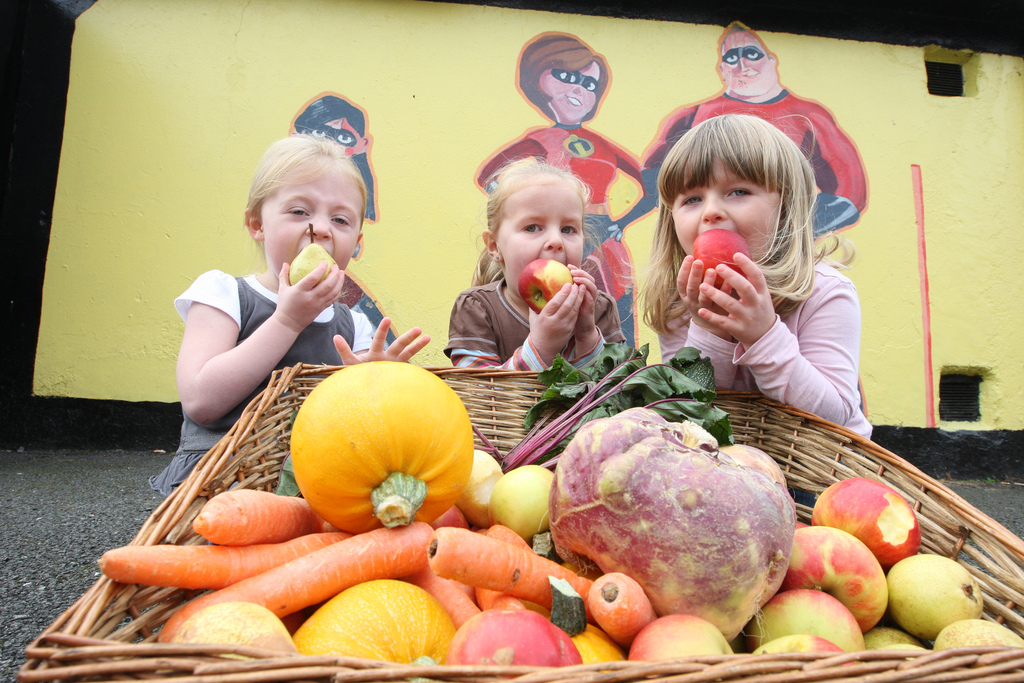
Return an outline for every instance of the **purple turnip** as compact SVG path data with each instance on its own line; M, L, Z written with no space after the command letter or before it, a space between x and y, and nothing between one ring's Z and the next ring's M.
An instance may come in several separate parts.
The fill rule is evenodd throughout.
M692 614L714 623L730 641L778 588L785 576L793 543L796 515L785 488L757 469L742 466L710 445L686 446L687 429L642 407L583 424L560 457L549 499L551 533L562 557L586 556L605 572L623 572L640 582L659 615Z

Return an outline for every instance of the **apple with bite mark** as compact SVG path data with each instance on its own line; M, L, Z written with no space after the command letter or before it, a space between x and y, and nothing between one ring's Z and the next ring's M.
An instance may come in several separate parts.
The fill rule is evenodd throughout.
M884 571L876 558L865 544L847 532L835 528L810 526L796 530L789 568L779 590L814 589L827 592L844 604L855 617L863 633L877 625L884 614L888 603L888 588Z
M747 638L748 649L752 651L773 640L787 635L802 634L819 636L835 644L847 652L864 650L864 640L862 632L853 615L839 600L824 591L809 589L796 589L776 593L744 628Z
M697 616L685 614L671 614L655 619L638 632L629 649L628 660L633 661L656 661L688 656L701 655L734 654L730 645L718 628L710 622Z
M536 259L525 266L520 274L518 285L518 293L532 310L539 313L543 308L562 288L566 284L570 284L574 281L571 272L567 266L553 259Z
M868 546L886 571L900 560L918 553L921 542L919 522L913 509L897 492L888 486L872 479L856 477L833 483L819 495L812 513L812 525L839 528L857 537Z
M742 274L742 271L736 263L734 257L736 253L741 253L752 259L747 241L740 235L727 229L717 228L700 233L693 242L693 255L696 260L700 260L706 270L714 270L718 264L723 264ZM723 281L721 276L716 276L715 286L720 288Z

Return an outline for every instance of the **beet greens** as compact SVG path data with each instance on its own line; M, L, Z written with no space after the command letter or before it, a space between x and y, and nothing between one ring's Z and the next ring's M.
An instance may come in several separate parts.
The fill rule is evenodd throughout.
M622 344L607 344L595 359L582 368L576 368L559 356L550 368L539 373L539 380L548 387L539 400L525 415L524 426L531 430L524 439L500 459L504 471L528 464L538 464L553 468L560 454L580 426L591 420L611 416L633 407L648 407L670 421L690 420L710 432L722 445L732 443L732 429L726 412L712 405L716 393L713 367L709 358L701 356L699 351L691 347L683 347L666 363L647 365L648 348L645 344L639 350Z

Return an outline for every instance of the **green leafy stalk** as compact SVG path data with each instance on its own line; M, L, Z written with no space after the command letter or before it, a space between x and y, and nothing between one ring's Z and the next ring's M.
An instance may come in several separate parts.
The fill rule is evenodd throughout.
M552 468L578 428L590 420L611 416L633 407L649 407L670 421L690 420L705 428L721 443L732 443L732 432L727 413L712 405L715 395L714 371L710 360L691 347L684 347L667 363L646 365L648 350L646 345L637 350L623 345L607 345L593 361L579 370L558 356L551 368L540 373L539 378L548 388L526 414L523 424L532 431L504 457L502 464L505 471L527 464L541 464ZM565 411L555 417L550 417L558 408Z

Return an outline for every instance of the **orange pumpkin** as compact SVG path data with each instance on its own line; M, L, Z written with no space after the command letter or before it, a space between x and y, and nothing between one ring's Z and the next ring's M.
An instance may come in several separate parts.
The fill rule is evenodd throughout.
M382 579L365 582L347 589L324 604L298 629L293 638L296 647L302 655L329 655L359 657L405 664L424 656L444 665L449 646L456 630L452 621L439 602L423 589L403 581Z
M356 534L383 526L393 527L418 520L430 523L453 505L472 472L474 443L469 415L459 396L446 383L429 371L407 363L380 361L345 367L326 378L312 390L300 407L291 432L291 454L296 482L301 492L318 514L340 529Z

